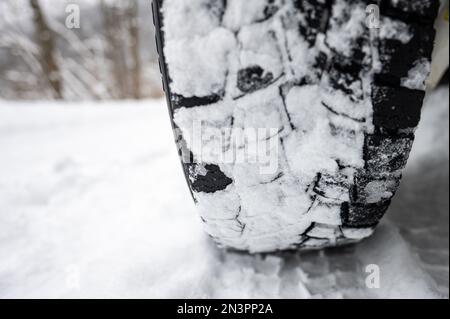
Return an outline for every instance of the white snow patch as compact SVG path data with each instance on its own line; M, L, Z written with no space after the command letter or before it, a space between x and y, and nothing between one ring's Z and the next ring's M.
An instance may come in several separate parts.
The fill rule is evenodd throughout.
M217 28L220 24L220 17L219 12L210 9L210 0L182 0L180 1L165 1L162 9L164 16L170 16L174 18L164 22L164 31L166 39L180 39L193 38L201 36L205 36L212 30Z
M430 75L431 65L430 61L427 59L420 59L414 63L413 67L408 73L408 77L401 79L401 85L404 87L415 90L426 90L426 82L429 75Z
M333 10L332 14L334 18L340 20L345 17L349 17L347 21L338 27L336 22L333 18L331 21L331 26L330 30L327 34L327 43L333 48L346 56L350 56L352 52L352 42L356 39L360 38L367 30L367 26L365 24L367 17L366 8L363 4L351 6L351 12L345 12L348 10L349 6L348 2L343 0L338 0L333 6Z
M403 22L398 20L394 20L388 17L384 17L380 23L380 28L379 35L380 39L388 39L397 40L403 43L403 44L407 44L413 38L413 34L410 29L410 28L407 24Z
M170 75L172 80L171 87L172 93L182 95L186 97L196 96L201 97L218 94L225 89L227 68L227 59L229 52L235 48L236 42L233 33L223 28L216 28L207 35L191 38L173 39L167 36L165 44L165 56L167 63L171 66ZM178 53L183 51L183 55Z

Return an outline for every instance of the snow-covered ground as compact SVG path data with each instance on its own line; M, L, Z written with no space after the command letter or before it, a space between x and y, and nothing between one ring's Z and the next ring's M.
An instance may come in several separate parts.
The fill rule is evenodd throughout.
M373 237L358 246L300 254L289 253L273 256L252 256L224 252L216 248L204 234L185 182L175 149L167 112L164 101L134 103L74 104L0 102L0 298L70 298L74 297L141 298L273 298L344 297L431 298L448 297L449 263L449 234L448 195L449 89L440 89L429 96L413 153L402 186L388 217ZM380 271L380 288L369 289L366 284L367 275L378 267Z

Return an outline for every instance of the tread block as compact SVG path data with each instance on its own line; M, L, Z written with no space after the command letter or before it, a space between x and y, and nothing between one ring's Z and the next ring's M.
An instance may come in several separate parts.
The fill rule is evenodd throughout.
M328 27L326 38L326 45L337 55L344 56L355 64L363 65L368 68L371 64L370 53L370 30L366 24L366 9L367 3L359 0L333 0L333 8ZM348 30L352 30L351 34Z
M364 96L363 86L361 78L362 67L358 64L351 61L345 60L340 60L335 57L332 62L328 71L328 77L329 85L333 88L342 92L346 95L353 101L359 101L363 100Z
M354 204L350 205L347 203L342 205L341 212L341 216L343 224L342 226L346 228L367 228L375 226L378 224L388 210L391 201L386 201L381 203L371 204Z
M409 24L410 32L413 36L409 42L405 43L397 39L380 39L378 47L379 47L380 71L381 78L384 77L394 79L397 85L400 83L402 78L407 78L411 69L413 69L417 61L430 60L433 51L435 32L434 28L431 26L422 26L415 24Z
M413 142L414 138L413 136L398 137L378 134L366 137L364 156L366 163L366 168L369 174L383 176L387 174L396 172L404 168L406 165Z
M316 194L323 197L327 199L336 200L341 200L345 201L348 197L348 193L349 185L348 180L343 176L321 175L317 183L313 189Z
M280 8L279 4L277 4L275 0L268 0L267 6L264 9L264 20L270 19L272 17L277 13ZM225 1L227 0L223 0Z
M237 78L237 88L244 93L251 93L266 87L273 81L274 77L271 72L266 72L262 67L258 66L252 66L245 69L239 70Z
M351 192L352 198L351 197L352 203L363 204L373 204L388 200L390 200L395 194L400 184L400 176L396 175L389 175L383 178L378 178L374 176L367 174L364 172L359 172L355 178L354 185Z
M373 120L375 126L389 130L397 130L411 128L415 128L418 124L420 120L422 104L425 96L425 92L417 90L412 90L405 88L394 88L375 85L373 88L372 97L374 112Z
M263 23L274 17L284 3L282 2L285 0L248 0L244 1L238 0L224 0L226 7L222 22L225 27L237 32L243 27L249 25ZM187 1L192 3L192 0Z
M219 166L210 164L204 165L197 164L193 164L189 170L189 178L191 179L191 183L193 191L197 192L210 193L215 193L219 191L225 190L229 185L233 183L232 179L228 177L221 171Z
M319 33L324 31L324 27L327 23L327 21L331 8L331 1L327 0L296 0L294 4L296 8L304 14L304 19L300 22L299 27L300 34L304 37L312 48L315 44L316 40Z
M433 23L434 19L436 19L440 5L440 0L381 0L380 7L382 14L398 18L405 21L413 21L419 19L426 23Z

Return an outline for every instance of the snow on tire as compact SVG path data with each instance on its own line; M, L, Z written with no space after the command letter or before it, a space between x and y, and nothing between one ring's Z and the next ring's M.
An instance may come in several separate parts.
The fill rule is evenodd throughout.
M414 131L419 122L435 32L432 26L440 4L438 0L220 0L154 0L158 44L164 80L174 127L180 133L176 141L185 154L183 164L192 193L207 231L220 246L254 253L293 249L314 249L356 242L371 235L386 211L398 187L414 138ZM276 133L267 135L264 140L276 150L277 170L262 174L258 162L226 161L205 154L221 154L223 159L231 152L240 152L261 139L236 139L236 133L250 128L266 128ZM195 136L193 121L199 121L220 133L221 141L214 137L199 144ZM371 3L379 6L381 14L378 28L368 27L368 7Z

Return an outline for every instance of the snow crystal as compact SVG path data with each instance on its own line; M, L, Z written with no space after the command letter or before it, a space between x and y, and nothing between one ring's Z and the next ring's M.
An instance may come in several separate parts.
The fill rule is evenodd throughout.
M426 88L426 82L428 77L430 73L431 65L430 61L427 59L422 59L415 62L414 67L408 72L408 77L401 79L401 85L404 87L415 90L420 90L424 91Z
M380 23L380 28L379 35L380 39L390 39L397 40L405 44L411 41L413 34L410 30L409 26L405 23L401 21L386 17L383 17Z

